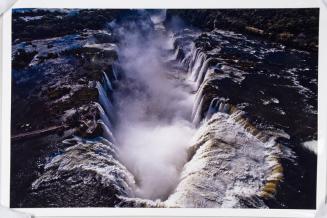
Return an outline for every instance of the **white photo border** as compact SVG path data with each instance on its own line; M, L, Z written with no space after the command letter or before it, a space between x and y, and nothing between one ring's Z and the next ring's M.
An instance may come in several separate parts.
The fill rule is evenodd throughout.
M168 8L181 8L185 9L196 8L261 8L320 8L319 45L318 90L318 132L317 175L317 185L316 208L325 203L325 199L327 187L326 175L327 167L326 149L327 145L327 99L324 95L327 91L327 86L323 84L327 82L327 40L320 39L327 39L327 9L322 1L314 0L272 0L268 1L256 0L203 0L199 1L191 0L121 0L117 1L111 0L94 0L90 1L62 0L20 0L14 4L13 8L106 8L110 9L127 8ZM204 208L200 209L194 208L187 209L183 208L75 208L23 208L15 210L32 214L37 217L40 216L100 216L186 216L190 217L201 216L220 217L218 216L231 217L235 216L240 217L314 217L316 210L271 209L238 209ZM3 16L3 29L1 41L2 49L0 58L1 72L0 91L1 89L1 103L0 138L1 142L0 163L0 203L5 206L9 207L10 201L10 131L11 97L11 21L11 10L8 10Z

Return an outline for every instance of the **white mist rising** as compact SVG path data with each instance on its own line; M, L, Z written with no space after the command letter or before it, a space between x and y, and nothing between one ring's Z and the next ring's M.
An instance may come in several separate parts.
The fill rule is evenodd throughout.
M167 51L171 46L169 36L166 32L153 32L150 28L146 37L138 28L148 28L148 22L144 21L126 29L119 29L119 34L122 38L119 55L121 67L126 77L114 95L118 117L117 127L115 132L120 148L120 157L125 166L134 174L137 184L136 197L151 199L166 199L176 186L179 180L180 172L187 160L187 150L195 130L190 122L191 110L193 102L193 96L183 84L186 74L171 67L166 61L175 53Z
M120 153L123 161L127 167L134 175L136 179L138 188L136 191L136 195L143 198L152 199L163 199L167 198L169 193L174 189L179 180L180 171L187 159L187 154L186 150L189 144L189 140L193 134L193 129L186 124L177 122L170 125L162 126L155 123L142 123L140 120L140 123L131 124L131 126L125 126L125 131L128 136L123 137L120 142L122 146Z

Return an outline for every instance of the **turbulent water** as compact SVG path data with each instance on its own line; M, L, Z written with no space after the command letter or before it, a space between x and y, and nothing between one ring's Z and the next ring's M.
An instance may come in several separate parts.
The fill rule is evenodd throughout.
M118 55L112 60L91 58L97 63L105 64L96 81L81 83L96 90L96 101L65 111L64 121L78 113L82 123L81 134L64 133L65 139L61 143L60 151L49 158L37 178L32 181L30 195L25 198L37 203L47 199L42 205L52 206L111 206L134 207L183 207L272 208L295 207L288 204L291 199L299 195L305 199L313 199L308 195L314 196L315 190L307 190L302 186L294 187L303 173L288 181L288 172L307 172L305 160L296 156L309 153L302 146L315 149L312 140L316 140L317 90L317 67L314 58L307 52L287 49L281 45L266 42L261 39L250 38L233 32L215 29L209 33L180 26L178 31L166 28L165 11L148 13L144 11L137 11L128 16L111 22L100 33L119 41L93 40L93 32L87 32L83 38L68 36L64 39L53 39L34 41L39 49L50 41L54 44L55 51L64 50L69 46L77 48L97 49ZM30 66L41 64L37 54L31 62ZM24 44L14 45L13 53L17 52ZM304 121L307 125L300 127L296 125ZM79 201L77 205L75 199L69 196L76 196ZM68 58L59 63L69 62ZM288 190L289 186L297 190ZM74 88L80 90L78 85Z

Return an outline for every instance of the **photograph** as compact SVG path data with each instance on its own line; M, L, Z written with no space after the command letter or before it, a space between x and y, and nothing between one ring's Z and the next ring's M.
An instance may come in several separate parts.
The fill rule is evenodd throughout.
M201 9L170 9L39 8L14 8L11 12L11 95L10 136L10 208L241 208L264 209L298 209L315 210L317 201L318 81L319 22L319 8Z

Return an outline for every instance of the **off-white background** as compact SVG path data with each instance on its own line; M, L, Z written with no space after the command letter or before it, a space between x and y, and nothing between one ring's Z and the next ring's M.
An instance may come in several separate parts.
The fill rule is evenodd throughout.
M319 69L318 117L318 133L319 137L318 144L318 179L317 183L318 191L317 198L318 206L324 202L324 198L326 191L326 149L327 143L326 138L327 134L327 99L323 96L327 91L326 85L327 81L327 11L321 1L315 0L210 0L114 0L94 0L90 1L84 0L19 0L13 7L49 8L290 8L321 7L320 15ZM33 214L37 214L41 217L47 216L58 217L74 215L79 217L84 216L92 217L99 216L116 216L123 217L127 215L132 215L153 217L154 215L165 216L171 215L184 216L217 216L230 217L230 216L243 217L313 217L315 212L308 210L275 210L221 209L131 209L109 208L99 208L95 209L85 208L80 209L77 208L73 209L20 209L19 211L27 212ZM0 124L1 156L1 175L0 179L1 183L1 205L9 206L10 144L10 113L11 67L10 63L11 59L11 21L10 13L6 12L4 16L0 21L0 29L5 31L1 36L0 61L1 71L0 80L1 90L1 120ZM11 0L0 0L0 7L4 5L8 5ZM0 215L0 218L5 218Z

